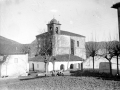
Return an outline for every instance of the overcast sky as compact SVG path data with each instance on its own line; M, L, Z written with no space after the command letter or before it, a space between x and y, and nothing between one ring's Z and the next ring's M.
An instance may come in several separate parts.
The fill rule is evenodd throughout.
M113 40L118 38L118 27L117 10L110 7L115 3L120 1L120 0L0 0L0 35L24 44L27 43L31 43L36 38L35 36L46 31L47 31L47 25L46 25L53 17L59 21L62 25L61 26L61 30L69 31L75 33L86 36L86 41L91 41L95 36L97 41Z

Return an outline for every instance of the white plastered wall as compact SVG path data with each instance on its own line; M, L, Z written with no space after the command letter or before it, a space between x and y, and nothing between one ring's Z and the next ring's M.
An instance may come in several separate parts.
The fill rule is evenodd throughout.
M27 73L25 72L29 72L29 67L28 58L28 54L24 55L26 54L22 55L24 54L20 55L8 55L8 57L7 57L5 62L2 64L1 69L1 76L16 76L14 77L21 75L25 75L26 77Z

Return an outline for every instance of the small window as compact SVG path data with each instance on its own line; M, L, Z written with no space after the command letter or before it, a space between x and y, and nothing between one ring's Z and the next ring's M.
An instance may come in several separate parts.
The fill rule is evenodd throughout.
M18 63L18 58L15 58L14 61L14 63Z
M37 68L39 68L39 64L37 64Z
M79 41L77 41L77 47L79 47Z
M56 27L56 34L58 34L58 27Z

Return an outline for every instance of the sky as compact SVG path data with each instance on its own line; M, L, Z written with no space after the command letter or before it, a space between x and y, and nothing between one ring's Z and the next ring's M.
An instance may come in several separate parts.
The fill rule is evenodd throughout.
M16 41L23 44L31 43L36 37L36 35L38 35L42 33L47 31L47 26L46 24L51 21L50 20L54 18L59 21L62 25L61 26L61 30L67 31L75 33L82 35L86 37L86 41L99 41L114 40L118 40L118 25L117 10L110 7L115 3L120 2L120 0L0 0L0 35L5 37Z

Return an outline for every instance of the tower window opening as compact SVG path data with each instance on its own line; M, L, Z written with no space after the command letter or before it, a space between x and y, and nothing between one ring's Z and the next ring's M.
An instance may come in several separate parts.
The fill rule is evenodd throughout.
M77 47L79 47L79 41L77 41Z
M56 34L58 34L58 27L56 27Z

